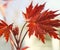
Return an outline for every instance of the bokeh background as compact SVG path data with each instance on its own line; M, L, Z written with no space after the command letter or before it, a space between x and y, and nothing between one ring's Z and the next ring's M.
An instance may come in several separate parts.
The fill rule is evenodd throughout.
M60 13L60 0L12 0L8 2L8 6L4 9L4 11L6 18L7 21L6 22L10 24L14 22L14 24L19 26L21 28L25 21L24 16L23 18L22 12L26 12L26 6L27 8L32 1L33 1L33 6L35 6L38 2L39 5L45 3L46 1L45 9L44 10L48 9L51 10L59 10L58 13ZM24 41L23 45L24 46L22 47L27 46L31 47L26 50L60 50L60 41L56 39L51 38L53 39L50 38L50 36L49 38L47 34L46 39L46 43L44 44L38 39L33 35L32 34L31 38L27 37L29 36L27 35ZM4 36L0 37L0 50L11 50L11 45L9 41L6 43L5 39L2 37ZM6 2L8 1L0 0L0 7L1 9L1 5L2 5ZM0 19L3 19L3 16L0 9ZM58 16L57 19L60 19L60 16ZM58 34L60 31L60 29L58 29ZM24 32L22 33L24 33L27 28L25 28Z

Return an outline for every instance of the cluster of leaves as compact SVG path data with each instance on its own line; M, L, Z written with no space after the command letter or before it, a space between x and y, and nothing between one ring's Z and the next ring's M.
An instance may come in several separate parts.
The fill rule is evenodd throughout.
M53 27L60 27L60 20L55 20L54 18L58 16L60 14L56 14L57 11L49 11L47 10L43 11L44 7L45 7L45 3L41 5L39 5L37 4L34 8L32 4L32 2L27 9L26 7L26 13L23 13L26 19L29 23L27 26L29 29L28 28L29 33L28 33L30 38L31 34L32 36L34 32L35 34L35 36L40 39L44 44L45 40L45 35L48 34L52 37L57 38L55 39L60 39L57 33L56 32L57 30Z
M59 34L55 31L58 31L54 28L57 27L55 28L60 27L60 20L56 19L53 18L57 17L59 15L60 15L60 14L57 14L55 13L58 11L51 11L47 10L43 11L45 6L45 3L41 5L39 5L37 4L34 8L32 4L32 2L28 7L27 9L26 7L26 13L23 12L24 15L28 24L27 23L28 30L29 34L28 32L30 38L32 36L30 35L36 34L34 35L44 43L45 41L45 35L48 34L50 35L48 36L55 38L55 39L59 39L60 40ZM4 36L7 42L10 36L11 32L11 30L14 36L19 35L19 28L17 27L13 28L13 24L8 25L5 21L1 20L0 21L0 38L4 33ZM26 47L21 50L24 50L29 47Z

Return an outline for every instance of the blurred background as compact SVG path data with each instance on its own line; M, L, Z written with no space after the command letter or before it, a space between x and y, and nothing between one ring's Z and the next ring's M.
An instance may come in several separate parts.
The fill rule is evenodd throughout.
M35 6L38 2L39 5L42 4L46 2L45 9L44 10L48 9L51 10L59 10L57 13L60 13L60 4L60 0L0 0L0 19L4 20L4 16L6 17L6 21L9 25L10 24L14 22L14 25L18 25L20 28L20 30L23 24L24 24L25 20L22 14L22 12L26 12L26 6L27 8L32 1L33 1L33 6ZM30 39L28 36L29 35L27 35L24 41L23 45L24 46L22 47L27 46L31 47L26 50L60 50L60 41L59 40L48 37L48 34L46 37L46 41L44 45L39 39L37 39L33 34ZM0 37L0 50L11 50L11 45L9 41L6 43L5 39L2 37L4 36ZM60 30L58 27L58 32L59 34ZM60 16L58 16L57 19L60 19ZM24 28L26 29L22 32L24 33L27 28Z

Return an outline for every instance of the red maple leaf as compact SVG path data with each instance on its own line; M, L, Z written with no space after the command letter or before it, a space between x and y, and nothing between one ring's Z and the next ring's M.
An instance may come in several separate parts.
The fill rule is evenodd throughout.
M21 49L23 50L25 50L30 47L25 47L23 48Z
M18 35L19 31L19 29L20 28L16 27L15 28L14 27L12 31L14 35Z
M47 11L49 10L41 11L44 9L45 3L41 5L38 6L38 3L33 9L32 2L26 10L26 13L22 13L24 14L26 19L28 20L29 24L28 23L29 30L28 28L29 34L29 38L34 32L35 34L35 36L40 39L41 39L41 40L44 44L45 40L45 36L47 33L52 37L59 39L60 39L57 33L56 32L57 30L53 27L60 27L60 20L55 20L54 18L58 16L60 14L56 14L57 11Z
M12 30L12 24L9 25L7 24L2 20L0 20L0 38L4 33L4 36L6 40L7 41L8 41L10 33L10 30Z
M32 2L27 9L26 7L26 13L27 14L23 13L26 19L29 20L32 18L34 18L34 16L39 16L36 14L38 14L44 9L45 3L42 5L38 6L38 3L33 9Z

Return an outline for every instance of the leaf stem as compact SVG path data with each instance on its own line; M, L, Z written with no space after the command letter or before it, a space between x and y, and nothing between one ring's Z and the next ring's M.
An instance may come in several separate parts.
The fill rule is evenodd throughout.
M24 28L27 23L26 21L22 28L19 36L19 41L20 43L21 36Z
M17 49L17 47L12 38L11 37L10 35L10 41L12 45L13 46L14 45Z
M17 46L18 45L18 41L15 35L14 38L16 42Z
M20 45L20 50L22 46L22 44L27 34L28 30L27 30L22 39Z

